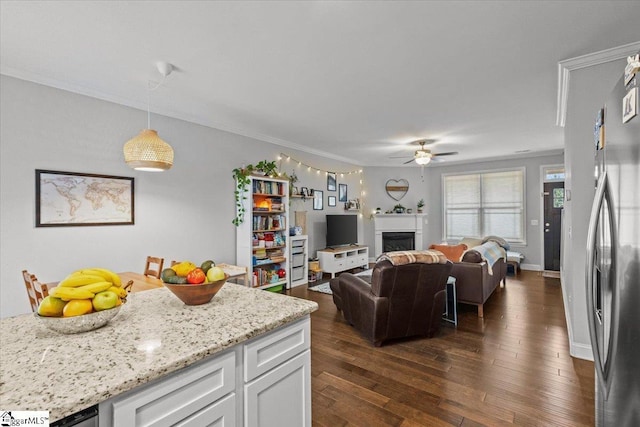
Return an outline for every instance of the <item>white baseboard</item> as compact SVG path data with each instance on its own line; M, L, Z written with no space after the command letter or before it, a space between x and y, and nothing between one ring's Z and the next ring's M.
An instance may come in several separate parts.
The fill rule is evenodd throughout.
M570 340L570 355L573 357L586 360L593 361L593 356L592 349L590 345L583 344L572 342Z
M520 267L521 270L536 271L542 271L542 267L540 265L532 264L521 264Z

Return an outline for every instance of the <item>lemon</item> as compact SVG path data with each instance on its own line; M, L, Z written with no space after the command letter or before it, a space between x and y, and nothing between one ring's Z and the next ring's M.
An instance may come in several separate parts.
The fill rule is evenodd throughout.
M38 310L38 314L42 316L53 317L61 317L63 314L63 310L66 304L66 302L58 298L52 296L48 296L43 299L39 305Z
M176 273L179 276L185 277L189 274L188 273L197 268L197 266L191 262L187 261L183 261L171 267Z
M90 313L93 311L93 305L91 299L82 299L78 300L72 300L68 301L63 310L63 317L69 317L82 315Z

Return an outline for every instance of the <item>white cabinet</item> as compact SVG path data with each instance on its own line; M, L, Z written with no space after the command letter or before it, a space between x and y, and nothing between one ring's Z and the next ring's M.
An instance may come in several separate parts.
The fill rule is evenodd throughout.
M282 180L265 177L251 176L249 185L242 204L244 209L245 215L244 221L236 227L236 264L242 266L250 266L250 285L257 288L275 290L283 290L289 287L289 217L288 213L289 199L289 180Z
M308 282L308 265L307 261L308 257L308 236L304 235L290 236L290 258L289 256L290 270L289 279L291 288L309 283Z
M236 352L229 351L224 354L195 364L174 374L130 391L101 403L99 407L99 426L163 426L181 423L185 425L209 425L214 419L235 417L235 404L232 411L224 413L224 405L212 409L222 397L228 396L235 400L236 380ZM202 424L190 422L200 411L204 412L196 418L207 423Z
M244 425L248 427L298 427L311 426L310 322L297 322L270 335L245 345ZM286 402L286 406L282 406L283 398Z
M320 269L324 272L330 273L332 278L334 278L336 273L353 269L357 267L368 268L368 247L364 246L349 246L351 247L328 249L317 251L318 259L320 263Z
M99 404L99 426L217 426L222 427L249 426L311 427L310 317L307 315L302 319L265 334L164 377L109 399Z
M311 395L310 350L306 350L292 359L268 372L245 386L245 427L298 427L311 426ZM283 410L286 406L287 410Z

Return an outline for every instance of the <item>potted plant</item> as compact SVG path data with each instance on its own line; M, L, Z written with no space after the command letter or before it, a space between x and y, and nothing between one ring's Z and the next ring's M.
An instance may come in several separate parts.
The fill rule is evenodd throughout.
M405 207L400 204L396 204L393 209L395 213L399 213L400 214L405 212Z
M425 204L423 199L420 199L418 203L417 204L417 212L422 214L424 205Z

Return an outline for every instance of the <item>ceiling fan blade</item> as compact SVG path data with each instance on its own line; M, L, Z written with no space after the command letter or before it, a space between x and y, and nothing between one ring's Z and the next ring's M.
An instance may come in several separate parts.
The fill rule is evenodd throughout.
M404 159L402 158L406 159L411 157L413 156L404 155L402 156L390 156L387 158L392 159Z
M412 159L405 162L402 164L407 164L412 162L416 159L413 158Z
M442 156L455 155L459 153L457 152L444 152L442 153L433 153L432 156L434 157L438 156Z

